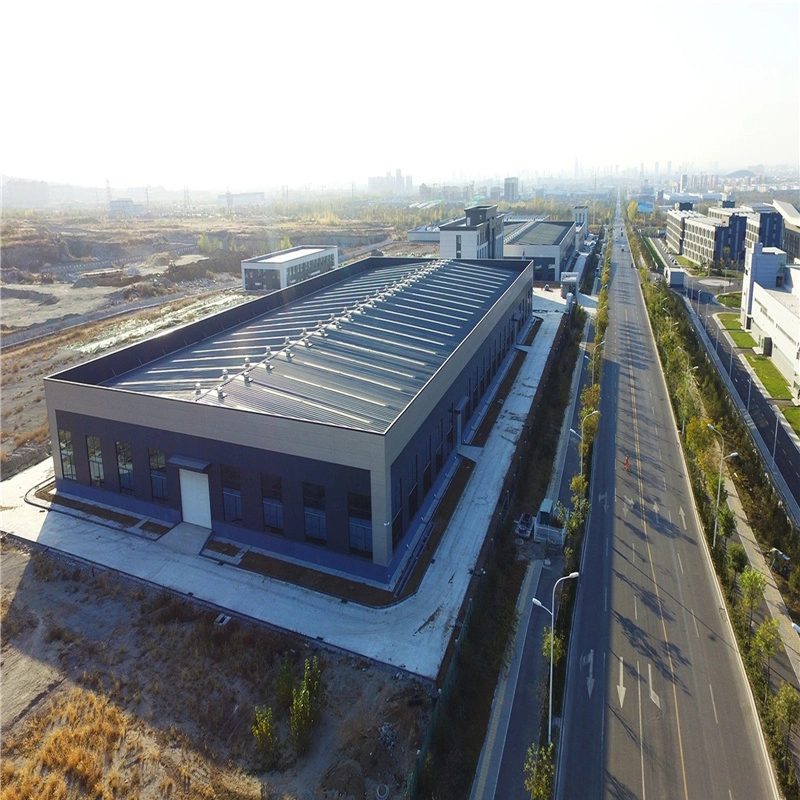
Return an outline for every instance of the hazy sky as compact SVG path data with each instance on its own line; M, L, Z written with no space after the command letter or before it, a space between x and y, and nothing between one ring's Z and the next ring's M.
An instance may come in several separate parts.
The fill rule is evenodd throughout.
M639 166L692 164L696 170L737 168L757 163L798 163L800 134L800 3L794 0L748 2L681 0L466 1L406 0L401 3L349 0L267 1L211 4L146 0L132 4L9 0L3 7L0 52L4 112L0 133L0 170L6 175L95 186L161 186L245 190L277 185L365 184L367 176L401 169L418 183L573 169L577 157L587 170L596 165Z

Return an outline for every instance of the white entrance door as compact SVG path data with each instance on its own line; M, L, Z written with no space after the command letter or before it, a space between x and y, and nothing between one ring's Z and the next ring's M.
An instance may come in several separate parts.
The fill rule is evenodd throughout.
M183 521L206 528L211 528L211 514L208 475L188 470L179 469L180 480L182 513Z

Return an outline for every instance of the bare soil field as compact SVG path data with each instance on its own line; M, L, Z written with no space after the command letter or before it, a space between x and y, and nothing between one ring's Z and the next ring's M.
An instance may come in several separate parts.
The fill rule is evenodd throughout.
M358 658L317 649L310 643L243 620L216 624L217 612L140 584L113 573L38 551L31 552L5 539L0 544L2 564L2 717L2 798L215 798L284 800L366 798L388 790L388 797L402 797L431 711L423 685ZM290 734L287 686L299 687L306 661L316 656L320 664L323 704L307 753L300 756ZM258 748L252 729L256 706L272 708L277 745L270 753Z

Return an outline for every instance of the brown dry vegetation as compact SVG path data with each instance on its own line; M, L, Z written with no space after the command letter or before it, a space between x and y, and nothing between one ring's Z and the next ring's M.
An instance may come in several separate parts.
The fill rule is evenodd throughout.
M306 798L363 797L381 784L401 792L413 767L429 710L423 687L414 680L392 674L355 657L318 650L311 643L243 621L215 624L216 612L101 570L35 551L31 554L6 540L0 551L3 569L2 614L3 707L2 712L2 800L21 798L261 798ZM305 658L314 653L320 658L326 702L308 754L298 757L288 735L288 711L278 698L277 676L286 658L297 681ZM258 752L251 729L256 704L274 707L280 746L273 760Z

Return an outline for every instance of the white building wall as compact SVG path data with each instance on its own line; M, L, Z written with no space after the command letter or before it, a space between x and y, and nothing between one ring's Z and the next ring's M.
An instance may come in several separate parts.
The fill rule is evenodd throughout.
M456 259L456 258L467 259L485 258L485 255L482 256L478 254L478 232L474 230L442 230L440 234L440 257ZM461 253L457 256L457 236L461 236Z
M773 347L772 361L789 383L796 389L800 388L800 317L771 292L756 283L753 287L752 302L752 324L751 331L761 345L765 337L771 338Z

